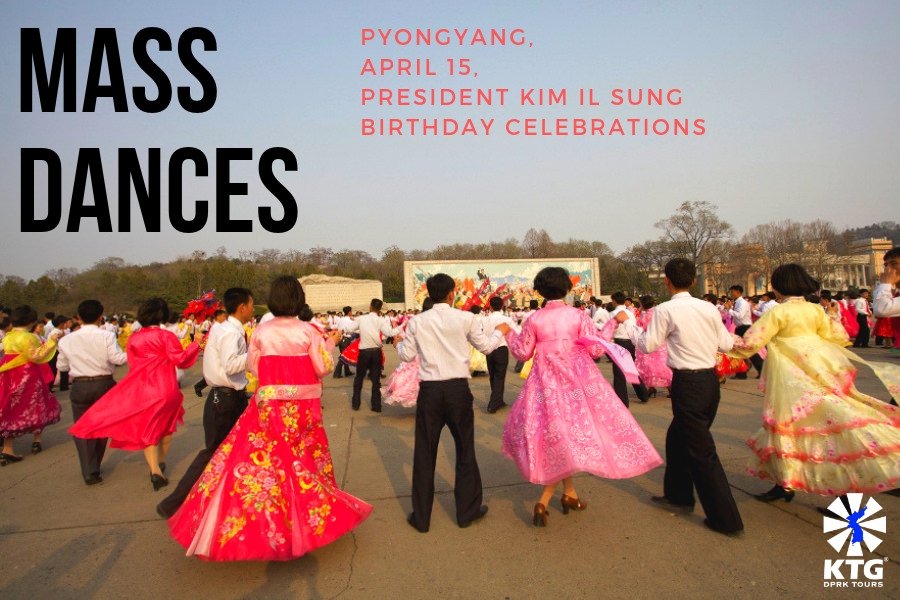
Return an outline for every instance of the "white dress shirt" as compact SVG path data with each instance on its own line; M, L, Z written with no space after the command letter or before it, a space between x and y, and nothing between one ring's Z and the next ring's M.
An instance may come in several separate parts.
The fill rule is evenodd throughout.
M876 287L874 293L873 307L875 316L881 318L900 316L900 297L894 298L892 294L892 285L885 283L879 283Z
M344 333L344 335L349 335L352 325L354 321L350 316L346 315L342 316L335 321L334 328Z
M489 354L499 347L504 338L496 329L488 335L482 327L482 321L470 312L456 309L445 303L437 303L433 308L418 315L411 319L407 326L405 339L396 346L401 359L408 362L414 360L417 355L420 361L419 379L425 381L441 381L453 379L469 378L470 344L483 354Z
M609 321L610 317L610 313L603 307L597 306L592 319L598 329L602 329L603 326Z
M749 302L742 297L738 297L734 302L733 307L727 311L731 317L733 322L736 327L744 326L748 326L752 324L751 308Z
M733 337L724 326L719 312L713 304L691 296L688 292L679 292L672 296L671 300L662 303L655 308L653 317L646 331L641 331L634 320L624 322L630 338L638 350L646 354L652 353L665 342L668 352L667 365L673 369L698 370L715 368L716 352L726 352L733 348Z
M759 304L759 308L753 311L753 314L757 316L757 317L761 317L767 312L773 308L778 305L778 301L773 299Z
M857 315L869 315L869 307L868 300L861 297L854 300L854 307Z
M484 333L489 336L496 328L500 323L504 323L517 333L520 331L518 324L511 318L498 311L499 312L492 312L484 316L481 321ZM505 347L507 344L504 336L501 343L498 347Z
M613 335L613 339L628 339L629 335L625 323L631 323L636 324L634 313L623 305L617 305L610 314L610 318L615 319L618 314L624 312L627 316L627 322L618 324L615 329Z
M76 331L59 339L57 366L59 371L68 371L71 377L96 377L108 375L112 375L116 366L126 364L127 356L118 345L116 335L95 325L84 325Z
M212 327L209 333L204 352L203 361L203 376L209 386L216 387L223 387L239 390L245 389L248 382L246 374L247 368L247 343L243 326L235 317L229 316L227 320Z
M360 317L349 325L345 331L349 332L358 331L360 336L360 342L359 349L361 350L381 348L383 344L381 339L395 336L400 333L401 328L392 328L387 318L381 316L376 312L371 312Z

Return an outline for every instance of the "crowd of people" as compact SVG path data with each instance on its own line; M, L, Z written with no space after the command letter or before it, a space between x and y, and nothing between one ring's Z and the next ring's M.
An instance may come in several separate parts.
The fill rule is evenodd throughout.
M752 366L765 393L761 429L747 441L753 454L748 471L775 486L756 496L761 501L791 500L798 491L826 496L893 491L900 481L900 409L856 390L857 365L867 365L893 394L900 386L900 365L863 359L845 347L869 348L870 329L883 347L896 347L900 332L900 247L886 253L884 269L870 305L867 290L831 294L797 264L780 265L771 275L772 292L748 299L736 283L725 297L690 295L698 274L692 261L677 258L666 264L664 281L671 298L661 303L646 295L635 301L618 291L607 301L565 303L574 283L564 268L546 267L535 276L534 289L544 300L524 307L506 306L499 296L467 311L454 308L456 282L445 273L430 276L422 309L382 313L383 301L374 298L366 312L312 313L297 278L284 276L273 281L266 302L269 312L256 320L253 291L238 287L224 291L222 308L205 319L176 315L160 297L143 302L134 319L119 315L105 318L102 303L89 299L78 304L76 318L47 314L42 320L30 306L2 310L3 356L0 365L0 465L21 462L14 441L32 435L32 454L42 452L41 432L61 418L54 385L69 393L73 417L72 434L85 485L100 484L106 446L144 453L152 490L168 487L166 455L185 414L179 376L202 356L203 378L192 387L199 396L209 387L203 411L204 446L157 510L188 554L215 560L285 560L301 556L351 531L370 515L372 506L338 487L322 418L323 378L354 376L351 409L360 410L365 379L371 380L370 411L382 412L382 402L416 409L410 526L423 533L430 529L435 469L442 429L447 425L456 445L456 520L465 529L487 514L475 449L474 402L468 378L484 370L492 391L485 407L490 415L508 407L501 446L526 480L541 487L533 512L534 526L548 526L552 498L562 487L559 504L563 514L588 508L575 489L573 475L586 472L602 478L634 478L664 463L630 410L628 383L642 404L665 388L674 415L666 435L663 491L651 500L669 511L692 512L698 498L711 531L738 536L744 527L711 433L726 377L745 379ZM511 407L503 400L511 354L526 381ZM394 344L402 363L383 384L384 344ZM612 382L607 381L595 364L606 355L612 362ZM128 364L128 373L116 383L116 368Z

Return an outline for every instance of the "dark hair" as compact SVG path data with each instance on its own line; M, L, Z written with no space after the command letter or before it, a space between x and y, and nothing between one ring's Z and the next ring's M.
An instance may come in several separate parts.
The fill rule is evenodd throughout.
M494 311L500 311L503 306L503 299L498 296L492 296L489 301L490 308Z
M381 299L373 298L370 302L370 310L373 311L380 311L383 305L383 301Z
M650 295L640 296L640 301L642 309L646 310L652 308L655 304L654 298Z
M223 296L223 302L225 310L229 315L235 313L240 305L248 303L252 297L252 293L249 289L241 287L234 287L226 290Z
M54 317L52 321L52 325L57 328L61 325L70 320L69 318L64 315L59 315Z
M853 290L848 290L846 294L847 297L852 300L859 299L860 295L857 291Z
M429 297L428 297L423 300L422 307L422 312L426 311L434 307L435 302Z
M823 299L831 301L833 297L831 291L827 290L822 290L819 295L820 299Z
M13 327L22 327L30 325L38 321L38 316L36 311L29 305L23 305L13 309L9 316Z
M709 293L707 293L703 295L703 299L713 304L717 304L717 298L715 294Z
M533 287L541 296L547 300L557 300L565 297L568 292L572 289L572 283L568 273L563 267L545 267L538 272L534 278Z
M624 304L625 299L625 295L622 291L618 291L611 294L611 299L615 304L620 305Z
M137 312L137 320L143 327L157 325L169 320L170 311L167 302L163 299L158 297L149 299L140 305Z
M295 277L289 276L280 276L275 279L271 285L267 303L270 311L274 316L289 316L294 317L298 316L300 308L305 304L305 294L300 283Z
M482 311L482 307L477 305L474 305L470 307L469 312L476 315L480 314Z
M770 279L772 286L780 293L785 296L805 296L816 292L819 288L819 282L813 279L801 265L793 263L789 263L778 266L773 272Z
M815 294L808 294L806 297L807 302L817 304L819 304L821 300L820 296L819 296Z
M730 291L734 290L739 292L742 296L744 291L744 290L743 286L737 284L730 286L729 291Z
M298 318L302 321L306 322L310 322L314 318L314 314L308 304L303 304L298 313Z
M884 254L883 261L886 262L891 259L900 258L900 246L896 246L889 250Z
M44 318L48 320L52 320L56 315L56 313L51 311L49 311L44 313Z
M343 314L345 315L349 315L352 311L352 307L350 306L344 306L342 310Z
M696 278L697 272L695 264L691 260L684 258L676 258L668 261L665 266L664 271L665 275L676 289L687 289L693 284Z
M455 288L455 282L450 276L444 273L438 273L426 279L426 287L429 297L436 303L444 302L447 297Z
M536 300L530 300L529 303L529 308L533 310L539 309L538 308L540 303Z
M0 320L0 331L4 331L11 326L11 321L9 317L10 316L3 316Z
M221 315L227 315L228 313L226 310L222 309L218 309L214 312L213 317L214 319L220 316Z
M166 321L169 324L176 324L180 322L180 320L185 318L177 313L171 313Z

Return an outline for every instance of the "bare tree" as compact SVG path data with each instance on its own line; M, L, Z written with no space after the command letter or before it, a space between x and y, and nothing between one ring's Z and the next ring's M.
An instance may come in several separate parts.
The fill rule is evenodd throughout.
M526 257L531 258L548 258L553 252L554 245L552 240L546 230L531 228L526 233L522 242L522 246Z
M706 265L713 260L706 251L711 241L731 239L734 230L730 224L720 219L716 213L716 206L706 201L682 202L675 214L653 225L662 230L664 239L672 243L676 252L691 259L697 266L700 272L697 284L705 279Z

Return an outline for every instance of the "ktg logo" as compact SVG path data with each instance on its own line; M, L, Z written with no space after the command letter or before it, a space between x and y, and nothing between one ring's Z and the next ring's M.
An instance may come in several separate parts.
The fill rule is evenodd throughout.
M883 576L884 564L889 559L880 557L867 560L863 558L863 545L871 554L883 541L871 531L884 534L886 530L886 517L870 518L883 509L872 496L866 504L862 506L863 493L848 493L847 497L850 510L846 508L840 498L835 499L827 508L839 519L827 516L823 517L823 533L837 532L828 539L828 543L840 554L846 546L846 558L836 560L826 559L824 563L824 588L870 587L883 587Z

